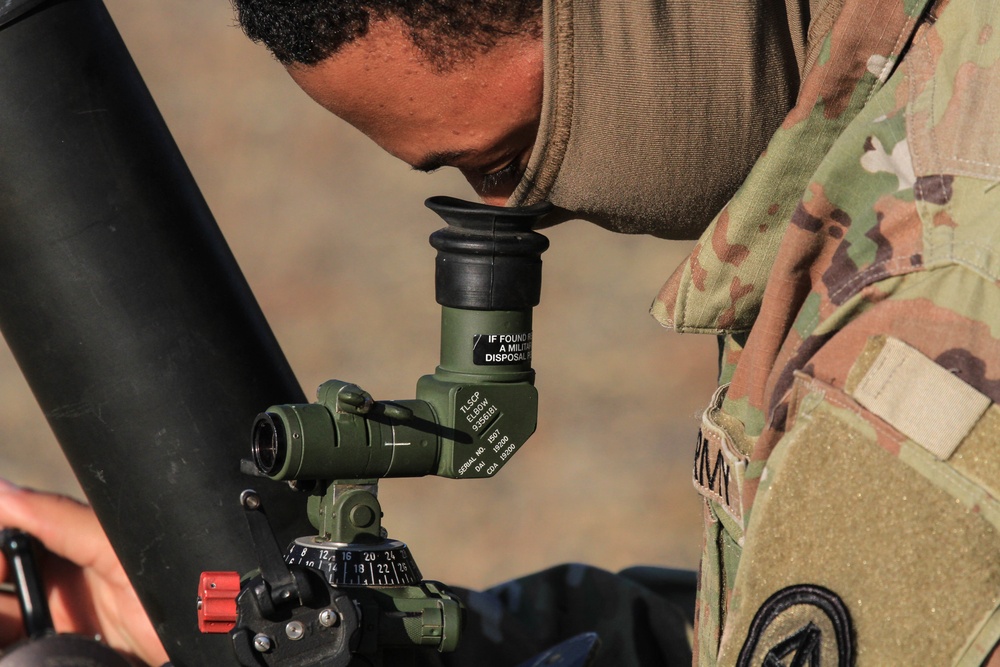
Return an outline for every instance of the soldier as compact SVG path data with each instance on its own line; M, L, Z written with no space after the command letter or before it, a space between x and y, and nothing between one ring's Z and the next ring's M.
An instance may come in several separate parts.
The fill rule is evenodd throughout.
M994 0L829 0L780 6L764 2L602 3L544 0L541 8L500 3L435 3L436 15L423 3L379 4L369 17L349 3L320 14L261 0L236 3L248 35L265 43L309 95L417 169L457 166L488 202L519 204L549 199L566 212L621 231L700 240L653 301L652 316L679 331L717 334L721 347L720 386L705 412L693 470L695 487L704 496L706 533L692 646L696 665L1000 664L1000 407L1000 243L994 220L1000 205L1000 136L994 110L1000 97L1000 45ZM511 664L548 642L593 626L607 637L600 665L667 664L688 659L682 614L628 579L578 567L548 571L468 599L476 616L456 664ZM75 557L94 593L95 609L135 602L87 510L51 512L60 499L4 488L0 522L35 531L54 552L73 557L58 536L81 529L92 546ZM148 627L110 620L103 634L151 663L164 658ZM49 521L78 515L76 526L53 526Z

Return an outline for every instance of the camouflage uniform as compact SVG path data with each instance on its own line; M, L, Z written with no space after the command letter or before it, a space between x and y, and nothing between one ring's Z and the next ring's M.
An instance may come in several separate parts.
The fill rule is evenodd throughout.
M658 321L679 331L717 334L722 340L720 388L705 413L695 459L694 484L705 499L706 532L699 584L693 655L697 665L979 665L988 660L1000 636L1000 411L1000 281L1000 96L1000 11L998 0L830 0L812 20L799 99L746 181L665 286L651 308ZM663 665L687 658L676 644L683 618L665 608L651 617L655 594L608 574L556 570L469 598L475 613L491 606L497 623L520 623L535 634L523 647L599 625L607 641L601 665ZM484 664L500 645L479 644L484 619L474 613L467 649L480 658L456 664ZM651 633L661 638L661 653L644 652Z
M678 330L722 334L722 386L705 415L695 463L695 485L705 498L706 535L699 584L695 660L698 665L860 664L865 665L980 665L1000 638L1000 409L1000 282L1000 91L1000 1L845 0L826 38L814 45L797 103L737 195L723 210L653 304L654 317Z

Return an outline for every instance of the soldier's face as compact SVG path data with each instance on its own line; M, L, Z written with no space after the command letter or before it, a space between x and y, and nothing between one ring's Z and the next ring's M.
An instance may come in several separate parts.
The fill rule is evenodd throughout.
M427 171L446 166L458 168L485 202L502 206L520 180L534 144L541 111L543 80L543 54L541 41L526 37L509 38L489 51L446 71L439 71L412 43L400 26L390 21L374 24L368 34L314 66L294 66L288 69L293 79L314 100L367 135L385 150L419 170Z

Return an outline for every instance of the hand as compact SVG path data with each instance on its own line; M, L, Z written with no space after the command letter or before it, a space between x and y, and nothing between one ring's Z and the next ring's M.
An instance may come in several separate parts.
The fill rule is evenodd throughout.
M161 666L168 658L120 563L90 507L65 497L20 488L0 479L0 527L18 528L35 536L47 549L39 563L46 585L51 613L56 630L88 636L101 635L104 641L117 650L151 665ZM0 647L5 647L23 636L17 599L10 595L0 595ZM6 563L0 558L0 581L8 579Z

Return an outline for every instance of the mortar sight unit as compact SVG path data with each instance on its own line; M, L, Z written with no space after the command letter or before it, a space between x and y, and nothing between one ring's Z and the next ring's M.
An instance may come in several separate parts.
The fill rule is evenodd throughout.
M434 373L418 379L415 399L380 401L353 383L333 379L320 385L316 403L273 405L257 416L251 430L251 459L243 466L256 475L282 481L309 493L308 514L316 533L298 538L282 552L268 523L259 494L248 489L240 498L261 569L243 576L230 572L204 572L199 591L200 624L204 631L228 633L242 666L309 665L324 667L355 665L409 665L417 648L454 651L461 632L463 611L460 600L439 583L424 581L405 543L387 537L376 490L379 478L433 475L461 479L493 477L535 431L538 401L531 364L532 308L540 302L541 254L549 246L546 238L532 230L551 207L545 204L524 208L501 208L437 196L426 203L449 224L430 237L436 251L436 299L442 307L440 362Z

